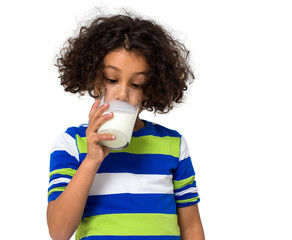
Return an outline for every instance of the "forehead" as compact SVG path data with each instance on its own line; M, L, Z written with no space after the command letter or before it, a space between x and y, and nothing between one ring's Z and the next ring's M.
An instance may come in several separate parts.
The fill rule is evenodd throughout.
M115 50L110 52L106 55L104 59L104 65L106 70L108 68L107 67L121 71L144 72L143 71L149 70L149 66L146 61L145 57L140 54L133 52L135 51L130 51L123 48L124 49Z

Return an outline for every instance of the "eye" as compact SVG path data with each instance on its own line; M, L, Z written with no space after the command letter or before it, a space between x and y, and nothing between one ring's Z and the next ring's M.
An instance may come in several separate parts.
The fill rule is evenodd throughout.
M110 79L106 78L106 81L111 84L115 84L119 81L112 79Z
M141 85L133 83L131 85L132 87L137 89L141 88Z

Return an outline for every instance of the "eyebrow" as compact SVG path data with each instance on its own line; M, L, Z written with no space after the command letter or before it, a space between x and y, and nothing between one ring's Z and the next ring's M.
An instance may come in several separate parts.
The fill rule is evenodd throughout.
M110 65L106 65L105 67L104 65L104 69L105 69L109 68L115 70L119 72L122 71L120 69L114 66ZM149 73L149 71L143 71L134 73L136 75L148 75Z

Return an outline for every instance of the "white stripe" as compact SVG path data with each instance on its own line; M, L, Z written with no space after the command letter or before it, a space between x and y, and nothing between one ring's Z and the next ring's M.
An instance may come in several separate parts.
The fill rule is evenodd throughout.
M123 193L135 193L139 194L146 193L158 193L173 194L173 190L172 175L157 175L143 174L121 173L101 173L96 175L90 191L89 195L103 195Z
M84 124L79 125L82 127L88 127L88 123L84 123Z
M191 187L191 188L184 190L180 192L175 193L175 196L180 196L184 195L188 193L197 193L198 192L198 188L196 187Z
M57 178L59 179L55 179L50 182L49 187L50 187L55 184L62 183L69 183L71 179L67 178Z
M51 152L57 151L58 150L65 151L69 154L74 157L79 161L79 155L75 139L70 136L70 135L66 133L62 133L57 139L55 143L52 148L52 150Z
M181 139L180 150L180 154L179 161L183 160L189 157L190 156L188 148L187 143L184 137L182 135Z

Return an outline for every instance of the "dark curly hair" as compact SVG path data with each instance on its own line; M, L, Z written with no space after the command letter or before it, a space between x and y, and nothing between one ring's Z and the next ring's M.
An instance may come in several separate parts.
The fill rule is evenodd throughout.
M126 14L103 17L99 17L95 19L87 26L82 26L77 36L68 39L61 51L57 59L57 66L59 71L61 82L66 91L83 95L88 92L90 96L94 97L94 89L101 89L103 80L103 60L107 53L122 48L133 51L144 56L150 67L146 85L142 88L145 99L142 103L142 107L147 110L162 113L168 112L175 105L173 104L182 102L184 93L187 89L187 85L194 79L194 75L188 62L189 56L189 52L182 43L176 40L162 27L151 20L146 20Z

